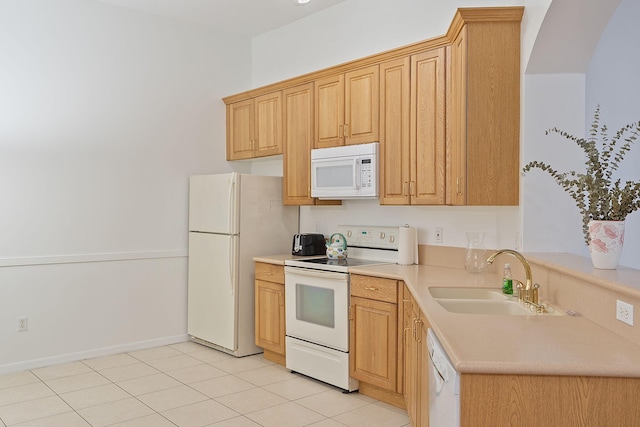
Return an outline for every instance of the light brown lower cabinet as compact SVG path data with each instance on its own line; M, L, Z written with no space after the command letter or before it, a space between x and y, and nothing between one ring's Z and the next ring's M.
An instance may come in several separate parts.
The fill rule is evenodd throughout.
M428 355L426 335L429 325L427 318L420 310L413 297L405 285L403 291L404 314L403 319L404 327L403 331L404 337L404 397L407 410L412 426L429 426L429 408L428 385L429 376L428 365Z
M256 345L264 349L264 358L285 366L285 300L284 277L284 266L256 262L255 267L255 339Z
M606 426L640 426L640 378L628 378L565 376L515 375L462 374L461 379L461 426L491 427L496 426L537 426L554 427L591 426L595 427Z
M403 348L398 341L402 334L402 309L398 309L399 292L403 290L403 282L396 280L356 275L351 275L350 326L350 376L360 381L360 393L373 397L404 409L404 402L402 397L403 383Z

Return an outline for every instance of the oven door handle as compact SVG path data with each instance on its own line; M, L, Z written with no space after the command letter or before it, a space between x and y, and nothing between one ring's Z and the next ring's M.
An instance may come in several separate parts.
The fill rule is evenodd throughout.
M305 276L310 277L315 277L325 279L339 280L347 282L348 280L348 273L333 272L321 270L305 269L306 268L285 266L285 274L292 274Z

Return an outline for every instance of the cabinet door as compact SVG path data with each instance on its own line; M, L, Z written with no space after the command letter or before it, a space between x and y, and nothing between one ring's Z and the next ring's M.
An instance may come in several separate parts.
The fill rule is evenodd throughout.
M315 125L315 148L320 148L344 145L344 76L341 74L316 80L315 85L315 116L316 120Z
M405 205L410 203L409 189L410 171L410 142L409 137L410 115L410 58L406 57L386 62L380 65L380 180L380 205Z
M345 76L345 107L344 132L346 145L364 143L378 141L379 131L379 67L376 65L346 73Z
M446 73L445 54L445 47L412 56L411 61L411 122L410 131L411 152L414 160L410 183L411 203L415 205L440 205L445 203L445 125L445 95L446 91L445 80Z
M314 95L313 82L283 91L284 117L284 147L283 170L283 204L288 205L314 205L314 200L310 195L310 152L313 144L314 126Z
M284 285L260 280L255 280L255 337L256 345L270 351L283 355L285 354L285 321L284 298Z
M450 46L451 53L448 123L449 132L448 151L450 169L447 173L447 203L455 205L495 206L517 205L519 200L519 165L520 103L520 24L514 21L503 21L490 24L467 23Z
M392 391L396 391L397 317L397 305L390 303L355 297L351 297L350 376L356 379Z
M416 339L417 327L419 319L419 313L413 298L407 290L407 295L404 296L410 301L406 305L406 309L405 316L407 340L405 351L405 374L404 389L407 411L411 421L411 425L418 426L419 417L418 396L418 364L420 352L420 348Z
M417 414L419 421L417 425L422 426L429 426L429 391L428 387L429 375L429 355L427 345L427 331L430 325L424 313L420 313L420 319L419 330L416 332L419 337L418 343L419 351L419 370L417 375L418 379L417 395L418 399L417 405L419 409Z
M236 160L253 158L253 118L254 112L253 99L242 101L227 106L227 160Z
M410 385L413 374L411 363L411 347L413 339L412 332L413 309L411 293L405 284L403 287L403 296L402 300L403 306L403 314L402 318L403 332L402 338L403 350L402 354L403 372L403 386L402 390L405 400L405 405L409 413L411 404L410 406L409 398L411 395Z
M255 122L254 129L254 157L259 157L273 155L282 154L282 94L279 90L278 92L257 97L254 101L254 106L255 110L254 115Z
M448 148L449 165L447 171L447 204L456 205L466 205L466 167L467 113L466 109L467 81L467 36L466 26L450 47L450 68L448 102L449 111L448 116L449 141Z

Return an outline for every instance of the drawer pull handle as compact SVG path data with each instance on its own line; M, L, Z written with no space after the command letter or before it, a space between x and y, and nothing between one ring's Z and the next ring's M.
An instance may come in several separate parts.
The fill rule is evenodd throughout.
M373 287L366 287L363 289L370 291L377 291L380 289Z

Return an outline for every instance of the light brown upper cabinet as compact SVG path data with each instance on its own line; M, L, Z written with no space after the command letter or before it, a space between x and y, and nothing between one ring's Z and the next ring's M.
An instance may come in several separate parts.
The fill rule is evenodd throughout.
M283 168L283 205L332 205L341 204L340 200L320 200L311 197L311 178L310 155L314 139L314 83L310 83L282 90L284 123L283 130L284 145Z
M398 294L403 295L403 282L390 279L356 275L351 274L350 305L350 376L355 379L391 392L397 393L400 399L403 391L403 381L398 375L402 375L403 357L403 346L399 342L403 329L401 325L403 318L402 306L398 305Z
M320 148L363 143L378 141L379 117L379 65L375 65L345 73L321 78L315 81L315 97L316 107L315 116L316 120L315 127L315 148Z
M227 160L238 160L273 155L282 154L282 92L280 91L227 105Z
M284 153L285 204L325 204L310 197L308 161L310 149L380 141L380 203L384 205L519 205L520 53L520 28L524 7L459 8L445 35L391 50L224 98L227 108L227 160L237 160ZM282 95L285 91L290 99L283 101Z
M381 112L380 129L381 156L380 161L380 203L391 205L441 205L445 203L445 139L446 49L443 47L380 64L380 108Z
M410 78L411 58L407 57L391 60L380 65L380 132L379 163L380 167L379 176L380 203L390 205L401 205L410 204L411 199L408 188L411 174L411 165L413 158L410 147Z
M448 135L447 148L450 161L447 170L447 205L517 205L519 201L519 165L520 89L520 20L515 18L485 22L473 20L474 10L464 12L462 18L469 20L456 34L450 47L451 57L449 92L447 96L448 110Z
M310 83L289 89L283 90L284 116L284 145L283 168L283 204L288 205L314 205L314 200L310 194L310 153L313 145L314 129L314 83Z

